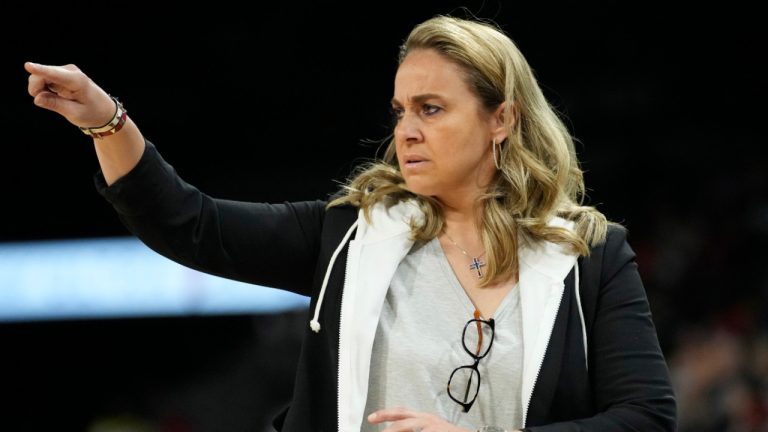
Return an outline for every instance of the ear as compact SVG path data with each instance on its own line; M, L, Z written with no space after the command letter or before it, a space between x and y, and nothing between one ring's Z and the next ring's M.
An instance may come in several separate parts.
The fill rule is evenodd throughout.
M495 139L498 142L503 142L507 137L509 132L514 126L518 118L516 105L505 101L500 104L492 114L491 119L491 137Z

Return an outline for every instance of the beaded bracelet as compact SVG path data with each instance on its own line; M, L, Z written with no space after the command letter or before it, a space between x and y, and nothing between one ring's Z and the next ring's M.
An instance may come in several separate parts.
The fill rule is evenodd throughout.
M91 136L96 139L102 139L103 137L113 135L122 129L127 119L127 110L125 110L122 104L117 98L110 96L116 104L116 110L112 119L103 126L91 128L79 127L80 130L85 134Z

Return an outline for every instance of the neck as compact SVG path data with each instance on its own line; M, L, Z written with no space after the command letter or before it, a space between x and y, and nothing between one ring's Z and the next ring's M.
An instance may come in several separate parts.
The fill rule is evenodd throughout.
M482 209L475 200L455 203L448 203L441 200L444 222L443 230L450 238L470 253L475 254L482 254L484 248L481 233Z
M451 188L449 193L445 193L438 196L434 196L441 205L446 228L445 229L451 232L454 227L464 231L468 230L474 233L479 233L479 228L483 217L482 208L478 199L488 188L493 178L495 170L487 172L478 169L476 176L472 181L462 184L458 184Z
M479 225L482 213L481 208L478 204L478 198L482 192L478 189L470 189L466 187L460 189L456 189L449 195L434 196L441 205L444 219L446 223L467 224Z

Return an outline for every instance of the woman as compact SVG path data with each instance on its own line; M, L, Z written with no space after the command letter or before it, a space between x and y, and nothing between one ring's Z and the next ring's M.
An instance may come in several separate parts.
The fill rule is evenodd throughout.
M278 430L495 431L650 431L675 429L675 400L645 294L624 229L607 221L596 209L578 204L585 188L570 135L544 97L526 61L511 40L494 25L440 15L415 27L402 47L391 105L397 121L385 159L362 168L333 200L276 204L243 203L211 198L180 179L116 101L73 66L25 65L30 75L29 91L37 105L58 112L94 138L101 171L95 178L99 191L113 204L127 228L157 252L187 266L224 277L279 288L310 296L311 321L303 343L291 405L274 421Z

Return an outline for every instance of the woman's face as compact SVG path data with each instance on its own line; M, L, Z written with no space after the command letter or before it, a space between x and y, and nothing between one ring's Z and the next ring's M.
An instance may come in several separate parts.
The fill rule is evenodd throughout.
M464 81L461 68L433 50L415 50L408 54L396 73L392 104L397 120L394 132L398 162L408 188L415 193L435 197L445 202L475 196L486 188L496 171L492 155L491 142L495 137L499 143L505 136L500 110L490 114L482 108L479 100Z

